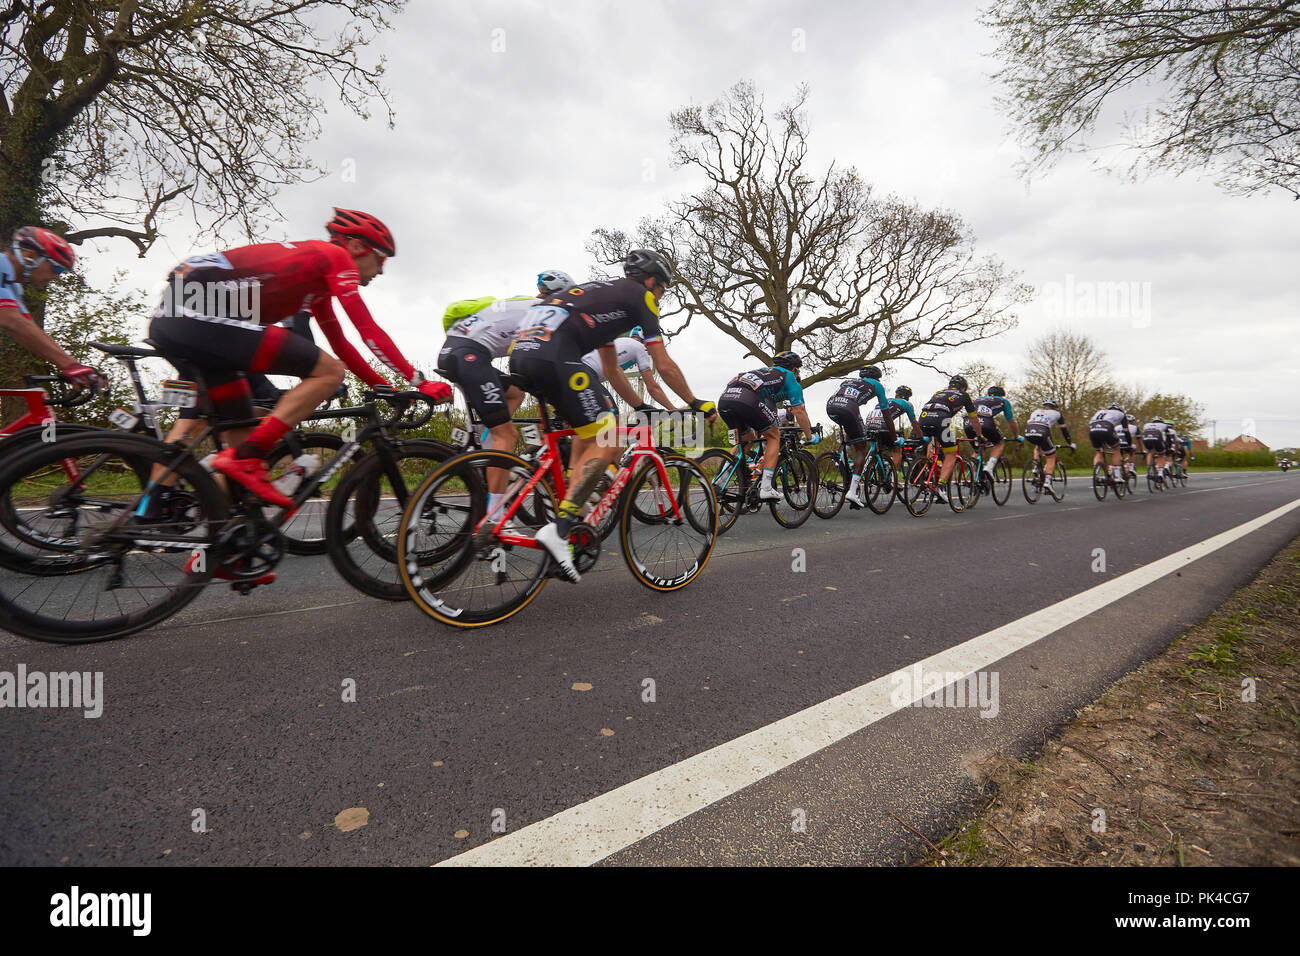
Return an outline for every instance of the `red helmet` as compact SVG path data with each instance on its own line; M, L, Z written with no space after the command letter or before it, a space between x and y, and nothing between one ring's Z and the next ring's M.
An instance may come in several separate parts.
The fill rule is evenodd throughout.
M45 228L33 226L24 226L15 231L13 238L13 249L28 271L37 267L40 261L29 262L20 250L28 250L35 253L40 257L48 259L62 271L73 266L76 258L72 247L64 238Z
M332 239L340 237L355 237L370 245L386 257L395 256L395 245L391 232L380 220L366 213L355 210L335 208L333 218L326 224L326 228Z

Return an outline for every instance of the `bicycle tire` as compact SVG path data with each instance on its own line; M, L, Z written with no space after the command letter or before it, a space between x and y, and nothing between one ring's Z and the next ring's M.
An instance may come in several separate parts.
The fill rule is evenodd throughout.
M891 461L876 453L868 463L867 473L862 480L867 481L866 502L869 509L877 515L883 515L891 508L896 496L896 474Z
M408 595L398 572L397 527L411 495L410 488L425 476L415 477L395 488L393 476L385 466L384 455L391 456L399 475L405 480L403 464L415 461L428 462L424 475L453 456L451 447L432 440L411 440L394 444L385 451L371 451L355 461L330 495L325 517L326 551L335 569L348 584L368 596L391 601L407 601ZM390 507L383 503L388 500L394 502Z
M845 504L850 478L847 467L838 453L825 452L817 456L816 461L818 480L818 488L813 511L819 518L828 519L835 517Z
M995 467L991 495L994 502L1000 507L1005 506L1010 497L1013 480L1010 467L1004 459L1000 459Z
M329 491L321 485L280 528L287 551L298 556L320 555L328 552L325 528ZM268 472L272 481L281 478L298 454L310 453L314 450L327 451L329 455L318 455L323 465L344 446L342 436L329 432L297 432L279 442L267 457ZM273 505L264 509L268 519L278 513L279 509Z
M773 476L773 487L781 492L781 498L767 502L775 520L785 528L792 529L801 526L812 513L816 497L816 466L811 454L800 449L792 453L786 452L779 457Z
M743 509L740 468L744 465L737 465L737 458L726 450L719 448L710 448L694 459L696 463L709 477L718 504L719 514L718 534L723 534L732 527ZM719 477L723 479L720 487Z
M553 562L545 548L517 547L499 542L474 543L472 530L487 511L487 467L507 468L513 476L531 475L536 468L515 455L493 450L478 450L454 456L433 469L411 495L398 529L398 568L403 585L416 607L437 621L458 628L483 627L506 620L530 604L545 585ZM458 543L452 556L439 563L426 563L423 556L448 550L443 543L426 543L429 515L444 513L468 514L469 522L436 530L447 538L447 544ZM503 596L489 594L490 587L503 588L502 575L520 569L509 560L512 555L527 556L531 566L517 573L518 587ZM555 514L559 506L548 483L539 480L533 491L549 498L547 511ZM533 532L546 515L537 509L527 514ZM509 487L505 505L513 504ZM521 509L514 514L517 520L525 511ZM484 597L474 606L469 602Z
M1101 464L1096 464L1093 469L1092 478L1092 489L1097 500L1102 502L1105 498L1108 490L1107 477L1105 466Z
M953 468L945 485L946 495L950 510L955 514L961 514L970 507L971 494L969 470L964 457L958 455L954 461Z
M63 552L39 552L31 556L25 568L4 565L17 574L0 575L0 627L23 636L51 643L89 643L125 637L166 620L196 598L215 570L218 533L227 516L224 494L212 478L191 455L145 435L98 432L34 446L0 466L0 497L10 501L14 489L28 476L40 473L66 458L123 459L132 471L147 473L156 464L170 465L183 455L176 467L177 487L194 498L183 525L126 523L129 533L109 531L108 541L85 542L85 536L107 531L104 522L78 529L75 549ZM137 508L140 493L125 492L114 521ZM84 493L69 485L59 501L60 509L75 508ZM191 557L199 553L205 557L198 570L186 571ZM82 479L93 484L98 473L85 469ZM102 597L107 594L112 601L103 600L105 616L98 616ZM60 607L68 608L62 617L51 616ZM93 505L90 513L102 513L99 503ZM72 620L74 610L84 615Z
M644 461L628 485L619 525L620 539L626 565L634 578L645 587L661 592L676 591L691 583L706 567L717 539L718 516L717 503L709 476L698 464L685 456L664 456L665 469L669 474L668 487L672 489L681 518L675 517L663 491L664 486L654 460ZM650 537L653 547L638 548L633 540L634 530ZM672 541L678 542L675 561L665 562ZM634 514L638 507L645 513L655 515L655 522L647 522ZM651 573L651 557L657 572L661 567L672 568L673 574ZM651 535L645 530L650 527L660 528L660 534ZM673 480L672 471L677 471L677 481ZM692 535L700 540L692 544Z
M911 515L918 518L922 517L929 511L934 499L933 491L926 481L931 466L928 457L914 460L909 470L904 487L904 504Z
M1034 483L1043 476L1041 471L1036 467L1037 459L1032 458L1024 464L1022 475L1022 492L1027 502L1035 505L1043 493L1043 485Z

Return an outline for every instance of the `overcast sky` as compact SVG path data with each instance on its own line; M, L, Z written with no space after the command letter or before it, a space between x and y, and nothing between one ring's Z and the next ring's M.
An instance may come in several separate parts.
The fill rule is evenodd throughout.
M398 255L364 294L377 319L415 363L430 369L443 336L439 317L451 299L529 292L539 269L562 268L583 279L593 265L583 248L594 227L628 227L701 182L668 164L668 113L687 103L708 103L741 78L754 80L773 108L808 81L812 159L855 166L877 190L954 210L974 228L980 253L997 255L1039 291L1011 333L965 348L961 355L986 361L1015 377L1034 338L1059 326L1089 333L1107 349L1116 377L1154 390L1182 392L1204 403L1222 438L1239 434L1246 419L1269 446L1300 445L1300 267L1298 207L1280 193L1244 198L1225 195L1206 179L1159 177L1133 183L1074 158L1028 185L1012 169L1018 154L995 102L993 39L977 21L978 3L744 2L484 2L456 4L416 0L369 52L385 54L396 127L331 108L312 153L331 176L283 193L274 238L320 238L332 205L364 209L384 219L396 235ZM697 393L715 398L728 378L754 364L731 339L695 325L669 347ZM83 249L98 282L125 267L131 284L152 290L178 258L201 250L178 219L143 261L122 242ZM910 383L919 398L944 384L937 373L898 363L885 384ZM1087 304L1102 283L1122 283L1135 294L1127 309ZM829 384L810 389L810 412L822 421ZM1114 126L1096 140L1120 141Z

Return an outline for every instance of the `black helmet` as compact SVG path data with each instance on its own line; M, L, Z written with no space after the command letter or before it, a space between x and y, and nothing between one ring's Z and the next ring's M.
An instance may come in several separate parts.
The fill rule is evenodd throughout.
M950 388L963 389L963 390L968 388L967 380L962 375L955 375L950 378L948 385Z
M671 286L675 279L674 270L667 257L657 251L644 249L633 249L624 261L624 275L630 278L641 279L653 276L659 279L666 287Z
M1005 397L1005 389L1001 386L996 385L988 387L987 394L994 397Z
M910 398L914 394L911 388L905 385L900 385L896 390L895 397L900 398L905 400Z
M871 365L861 369L858 376L862 379L870 379L879 380L883 374L881 369L875 365Z
M772 361L773 366L794 370L801 368L802 362L800 356L791 351L784 351L775 355Z

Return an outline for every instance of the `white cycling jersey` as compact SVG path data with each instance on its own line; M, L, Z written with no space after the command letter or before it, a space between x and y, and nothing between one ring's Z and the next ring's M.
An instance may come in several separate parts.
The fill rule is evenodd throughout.
M528 310L541 301L535 297L520 296L494 301L479 311L458 320L448 328L447 335L468 338L485 347L495 359L507 355L514 334Z
M635 368L643 372L652 370L654 366L643 343L631 337L618 337L611 344L615 347L617 354L617 364L625 371L630 371ZM582 361L590 367L600 379L605 380L598 348L583 356Z
M1126 421L1126 414L1122 411L1108 408L1097 412L1092 418L1090 422L1090 426L1097 426L1104 423L1114 427L1118 427Z
M1046 426L1049 431L1054 426L1061 426L1063 423L1063 417L1059 410L1051 409L1039 408L1030 415L1027 421L1027 427L1033 425Z

